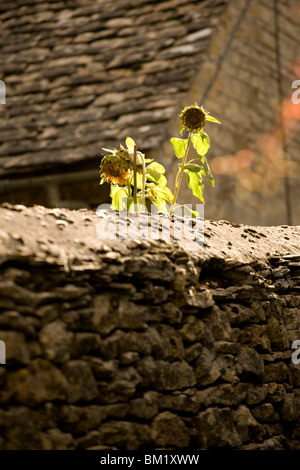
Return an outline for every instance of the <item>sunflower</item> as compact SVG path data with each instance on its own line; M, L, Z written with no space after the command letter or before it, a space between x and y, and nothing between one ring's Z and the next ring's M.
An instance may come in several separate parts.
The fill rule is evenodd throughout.
M126 186L132 174L134 167L134 157L133 159L135 142L131 138L127 137L126 141L127 149L120 145L120 149L111 149L103 148L105 151L110 153L110 155L106 155L102 160L100 167L100 171L102 178L99 184L102 184L106 181L111 184L116 184L120 186ZM137 152L137 170L140 174L142 171L142 163L144 156L141 152Z
M113 156L108 156L104 157L101 163L100 170L102 177L101 183L105 181L111 184L116 184L120 186L126 186L128 182L131 175L131 171L128 164L126 160L124 160L116 155L111 155Z
M181 128L189 131L190 132L198 132L205 126L207 118L207 114L201 105L201 108L196 104L193 106L189 106L184 108L180 115L181 124Z

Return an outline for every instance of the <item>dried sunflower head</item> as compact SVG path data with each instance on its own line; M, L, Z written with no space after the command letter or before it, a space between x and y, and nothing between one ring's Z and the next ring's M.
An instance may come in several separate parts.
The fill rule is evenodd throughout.
M106 155L102 160L100 167L100 173L102 174L102 178L100 184L104 183L106 181L112 184L117 184L120 186L125 186L128 182L130 177L131 177L134 166L134 149L135 143L132 138L127 137L126 141L127 149L120 145L120 149L109 149L103 148L105 151L110 153L110 155ZM142 160L144 156L141 152L137 152L137 171L141 173L141 168Z
M100 184L104 183L106 181L111 184L116 184L120 186L126 186L131 175L131 170L132 164L130 156L128 155L128 151L121 146L120 150L116 150L102 149L112 153L111 155L107 155L102 159L100 167L100 171L102 178Z
M100 172L102 176L100 184L106 181L111 184L116 184L120 186L125 186L128 182L131 175L131 162L125 158L120 156L116 154L108 155L103 158L101 162L100 168Z
M180 115L181 125L181 129L185 129L191 132L199 132L203 128L206 123L207 118L207 114L201 105L201 108L196 104L193 106L189 106L184 108Z

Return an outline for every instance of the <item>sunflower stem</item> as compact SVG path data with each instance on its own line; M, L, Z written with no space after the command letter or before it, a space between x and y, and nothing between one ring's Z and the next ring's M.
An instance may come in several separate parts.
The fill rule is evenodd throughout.
M174 208L178 195L183 175L184 169L186 162L189 149L190 146L193 133L191 131L189 132L188 141L185 150L184 156L183 156L181 168L179 174L178 179L176 176L175 188L174 195L170 210L169 215L172 216L174 212Z
M141 153L142 165L142 195L141 200L142 206L146 207L146 199L145 195L146 189L146 170L145 159L143 155Z
M134 147L133 161L134 165L133 172L134 190L133 196L134 198L134 208L137 212L137 148L135 144Z

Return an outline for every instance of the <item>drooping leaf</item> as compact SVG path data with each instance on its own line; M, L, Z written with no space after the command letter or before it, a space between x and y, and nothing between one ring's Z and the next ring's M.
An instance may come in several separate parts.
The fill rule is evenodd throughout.
M192 218L196 218L200 216L199 212L195 210L190 209L188 206L185 205L183 206L185 210L186 208L190 213Z
M167 180L165 176L163 174L159 173L153 169L148 167L147 169L146 176L147 179L156 183L160 186L166 186L167 182Z
M126 209L126 204L127 192L125 188L124 187L120 187L116 185L111 185L111 189L110 194L112 201L112 202L111 206L113 210L121 211L120 210Z
M205 155L209 149L210 145L210 141L208 136L205 132L201 131L199 133L195 133L192 137L192 142L193 146L198 154L201 156Z
M203 166L196 164L187 164L186 166L185 164L184 171L196 172L196 173L202 170L203 170Z
M170 189L165 186L163 187L160 186L155 188L155 192L158 196L158 197L171 203L173 200L173 195Z
M136 174L137 180L137 189L142 189L142 181L143 177L141 173L137 172ZM133 187L134 185L134 176L132 175L130 181L130 183Z
M164 166L156 162L154 162L149 165L148 164L147 171L148 169L152 169L154 170L158 173L163 174L165 174L165 170Z
M188 139L172 138L170 140L172 144L177 158L183 158L185 151L187 145Z
M201 159L201 161L203 164L204 169L203 173L204 173L209 183L213 188L214 186L214 179L210 169L209 165L205 156Z
M215 118L214 117L207 114L206 117L207 121L215 122L216 123L221 124L220 121L219 121Z
M202 182L202 179L201 172L193 173L195 172L186 172L188 186L192 191L193 195L197 197L200 201L204 203L203 194L203 190L204 186Z
M168 211L165 200L164 200L160 198L156 198L152 200L149 198L152 203L157 207L158 211L163 212L168 212Z

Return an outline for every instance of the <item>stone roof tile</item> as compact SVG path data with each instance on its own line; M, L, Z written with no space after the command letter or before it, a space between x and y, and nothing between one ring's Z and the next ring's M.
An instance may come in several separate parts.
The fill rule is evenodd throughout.
M2 2L0 6L1 35L0 39L1 59L0 79L5 81L7 91L6 104L0 106L0 177L8 177L21 171L34 172L80 161L100 158L102 147L117 146L129 131L143 149L156 149L166 137L166 128L169 121L176 116L202 60L219 18L226 6L226 0L167 0L160 2L152 0L97 0L93 2L84 0L51 1L45 0L23 0L21 6L19 2Z

